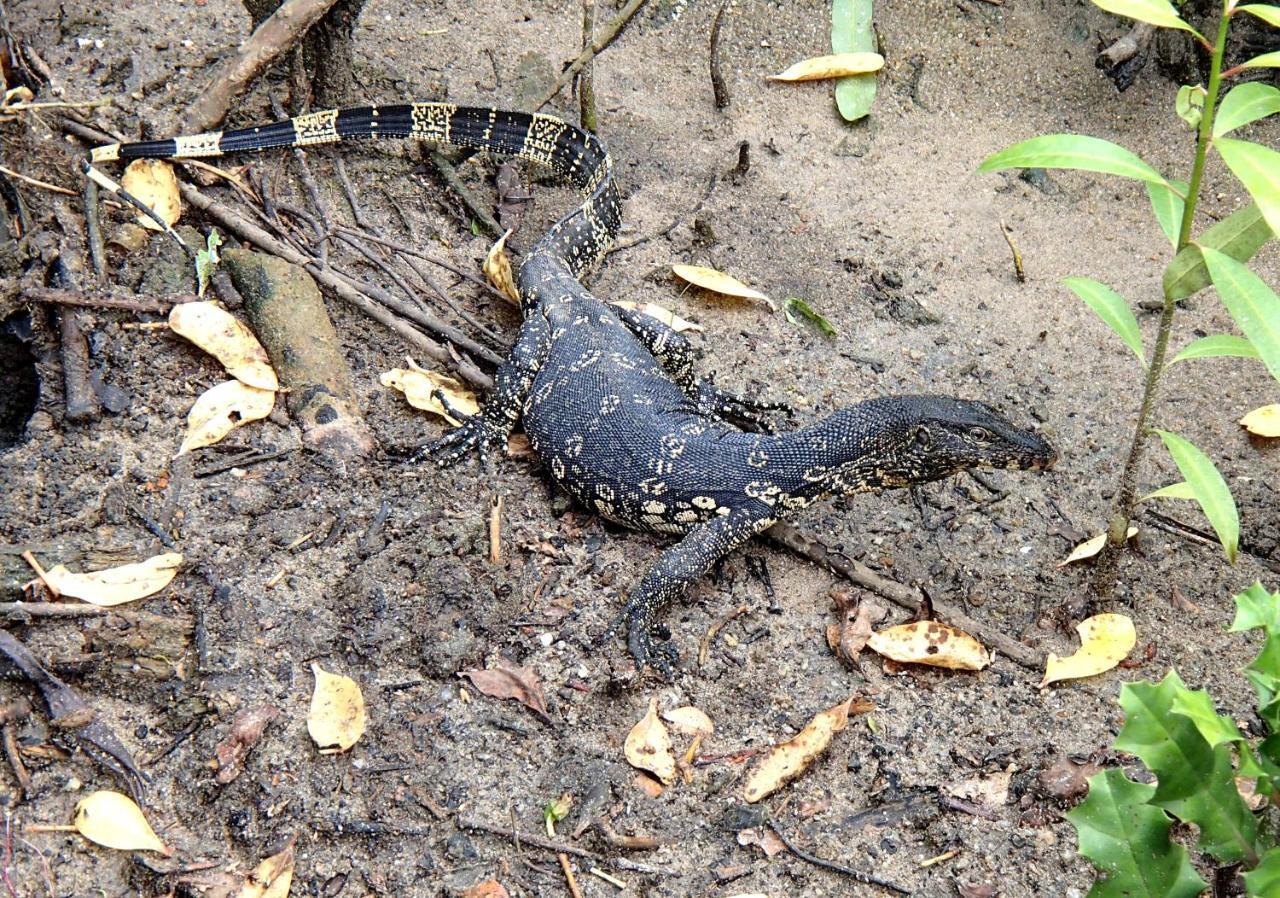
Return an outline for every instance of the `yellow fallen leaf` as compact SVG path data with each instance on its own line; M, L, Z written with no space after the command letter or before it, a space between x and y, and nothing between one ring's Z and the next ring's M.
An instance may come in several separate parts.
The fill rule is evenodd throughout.
M936 621L919 621L913 623L898 625L873 633L865 645L893 661L921 664L959 670L981 670L990 664L990 655L984 646L970 635L958 629Z
M183 559L180 553L164 553L143 561L86 573L73 573L60 563L45 572L44 580L62 596L76 598L98 606L112 606L140 599L158 592L172 581Z
M156 851L168 856L173 853L159 838L152 829L139 807L125 795L110 791L96 791L77 802L73 825L76 830L87 839L108 848L129 851Z
M295 856L294 841L291 839L284 849L278 853L262 860L246 878L236 898L288 898L295 866Z
M702 326L679 316L674 312L654 303L630 301L614 301L609 304L625 309L642 313L656 319L678 333L691 332L703 332Z
M317 664L313 663L312 668L316 681L307 721L308 732L319 747L321 754L333 754L349 750L364 733L367 720L363 696L357 683L351 678L325 671Z
M1280 404L1271 404L1253 410L1240 419L1239 423L1251 433L1268 438L1275 438L1280 437Z
M505 249L505 242L512 232L508 229L495 243L485 258L482 269L491 284L515 305L520 305L520 295L515 283L513 268Z
M714 725L710 718L698 708L691 706L685 706L661 713L662 718L673 726L681 735L700 736L708 736L714 731Z
M279 384L266 352L252 332L232 314L216 303L207 301L175 304L167 321L172 330L216 358L234 378L250 386L270 390L278 390Z
M870 73L880 70L884 64L884 59L880 54L871 52L830 54L796 62L780 74L768 76L769 80L794 82L837 78L853 75Z
M384 386L401 391L410 405L437 415L455 426L459 426L461 422L452 417L434 394L439 389L454 408L468 415L475 414L480 410L475 395L460 382L452 378L420 367L413 359L409 357L407 369L396 368L380 375L380 381Z
M1096 556L1101 551L1107 540L1107 533L1101 533L1081 543L1075 547L1067 558L1057 564L1058 568L1068 564ZM1130 539L1137 534L1138 529L1131 525L1126 532L1126 540Z
M266 417L274 406L276 393L272 390L261 389L244 384L237 380L231 380L214 386L198 397L187 417L187 432L178 451L180 455L192 450L217 443L233 430L246 424Z
M1091 676L1112 669L1130 653L1136 643L1136 633L1132 620L1123 614L1103 613L1082 621L1076 628L1081 640L1081 646L1072 656L1061 658L1051 652L1047 658L1045 674L1040 686L1044 686L1057 681Z
M791 740L774 746L769 752L749 773L744 788L744 799L751 803L760 801L807 770L817 756L827 748L835 734L846 727L851 710L855 710L856 696L819 713Z
M656 699L651 698L645 715L629 732L624 743L624 756L632 766L651 772L664 784L669 786L674 782L676 774L676 764L668 731L657 715Z
M162 160L138 159L129 164L122 176L121 186L129 193L158 214L171 227L179 220L182 210L178 184L172 166ZM157 231L163 230L148 216L138 211L137 220L143 227Z
M766 295L744 284L730 275L708 267L678 264L673 264L672 270L679 278L704 289L726 295L742 298L763 300L771 309L776 311L776 306Z

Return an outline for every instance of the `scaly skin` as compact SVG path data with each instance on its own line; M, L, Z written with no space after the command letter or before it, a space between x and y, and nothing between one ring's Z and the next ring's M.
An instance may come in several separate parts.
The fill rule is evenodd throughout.
M614 627L625 624L629 649L640 669L651 665L670 678L677 652L654 636L655 615L721 558L782 518L826 496L902 487L929 482L971 467L1039 469L1052 465L1057 453L1035 433L1017 428L984 403L937 396L886 397L857 403L799 431L767 433L767 414L785 407L736 396L697 376L688 339L654 319L601 302L579 282L584 272L601 259L620 227L620 206L607 152L596 138L551 117L433 103L315 113L275 125L139 144L112 145L92 151L91 162L150 156L210 155L366 137L410 137L516 155L552 166L583 192L585 202L555 224L530 252L518 275L524 320L515 347L495 376L495 388L481 412L423 450L443 466L501 447L518 421L553 478L587 508L628 527L677 534L682 540L662 553L632 592ZM105 176L87 167L94 180L113 186Z

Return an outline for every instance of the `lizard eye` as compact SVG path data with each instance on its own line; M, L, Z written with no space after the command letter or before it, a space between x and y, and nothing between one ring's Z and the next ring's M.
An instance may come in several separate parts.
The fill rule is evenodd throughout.
M969 427L969 435L971 439L980 442L990 442L994 439L991 432L985 428L979 426Z
M914 436L914 442L918 447L927 449L931 446L932 440L931 436L927 429L923 427L918 427Z

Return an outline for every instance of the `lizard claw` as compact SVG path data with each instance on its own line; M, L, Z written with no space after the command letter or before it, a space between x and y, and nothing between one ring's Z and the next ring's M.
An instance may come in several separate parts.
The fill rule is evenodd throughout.
M657 627L650 615L641 608L629 602L615 619L603 638L608 639L618 632L625 622L627 629L627 644L639 674L650 667L668 683L675 679L675 669L679 661L678 649L669 641L656 639L654 631Z
M708 378L699 383L698 407L701 412L741 423L752 429L768 433L776 432L776 428L768 419L768 414L781 412L789 418L793 417L794 411L791 407L783 403L767 402L737 395L719 388Z

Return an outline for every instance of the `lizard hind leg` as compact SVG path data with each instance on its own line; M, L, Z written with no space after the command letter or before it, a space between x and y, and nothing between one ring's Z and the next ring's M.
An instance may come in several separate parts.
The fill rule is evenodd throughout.
M664 551L635 588L610 631L614 632L626 623L628 647L640 671L651 666L668 680L673 678L677 652L669 643L655 639L656 615L671 601L684 595L692 583L704 575L714 563L777 521L774 509L762 502L747 499L747 503L724 515L690 530L680 542Z

